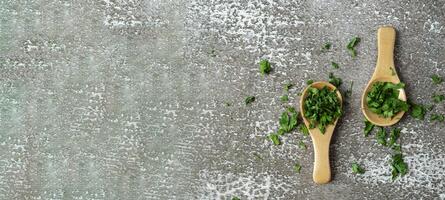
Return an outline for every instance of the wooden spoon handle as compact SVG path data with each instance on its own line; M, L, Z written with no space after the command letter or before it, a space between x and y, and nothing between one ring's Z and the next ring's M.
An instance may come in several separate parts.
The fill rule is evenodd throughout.
M329 182L331 178L330 164L329 159L329 140L313 140L314 152L314 165L313 178L314 182L320 184L324 184Z
M379 76L386 76L391 75L392 71L391 67L394 67L394 48L396 33L394 28L392 27L382 27L378 29L378 35L377 33L378 41L378 55L376 69L374 76L378 75Z

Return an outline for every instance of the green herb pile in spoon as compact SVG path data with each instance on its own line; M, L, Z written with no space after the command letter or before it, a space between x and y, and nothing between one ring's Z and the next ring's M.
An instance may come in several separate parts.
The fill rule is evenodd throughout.
M314 128L316 127L324 134L326 130L326 126L334 123L336 119L342 115L341 103L337 96L336 91L338 90L331 90L326 87L321 88L323 89L318 89L313 87L309 87L307 97L305 98L304 105L304 116L309 120L310 124L310 128Z
M382 117L389 118L394 116L401 111L408 111L409 107L408 103L404 101L399 99L399 89L404 88L404 84L402 83L395 84L388 82L377 82L373 84L372 89L368 92L366 100L369 110L377 114Z

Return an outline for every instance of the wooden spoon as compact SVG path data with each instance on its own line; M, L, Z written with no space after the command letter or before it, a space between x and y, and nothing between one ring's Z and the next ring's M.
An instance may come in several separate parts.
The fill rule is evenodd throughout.
M331 174L329 158L329 149L330 141L334 131L334 129L338 119L332 124L327 126L324 134L317 128L309 129L310 135L312 139L314 150L314 160L313 181L318 184L323 184L328 183L331 179ZM334 91L336 88L335 86L327 82L314 82L303 91L302 96L300 100L300 108L302 117L305 124L308 128L310 123L304 115L304 102L307 96L308 92L308 88L313 87L318 89L322 89L325 86ZM342 98L341 94L337 89L337 95L340 101L340 104L342 104Z
M375 82L391 82L396 84L401 82L396 72L394 65L394 59L393 59L395 39L396 33L394 27L382 27L378 29L377 37L378 39L378 55L376 67L374 72L364 91L362 96L361 105L362 111L365 116L367 120L376 125L381 126L388 126L392 125L396 123L401 119L405 112L401 111L391 118L385 118L380 116L375 113L371 112L368 107L366 100L367 94L372 87ZM404 89L400 89L399 95L399 99L406 101L406 95Z

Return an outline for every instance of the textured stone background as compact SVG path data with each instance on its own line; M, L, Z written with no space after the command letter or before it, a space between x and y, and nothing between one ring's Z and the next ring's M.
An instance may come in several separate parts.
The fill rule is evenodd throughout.
M37 0L29 1L1 0L0 8L0 199L228 199L234 196L248 199L445 199L445 123L430 122L429 116L422 122L406 115L397 126L403 128L402 147L411 172L393 183L390 179L390 151L376 144L374 136L362 137L363 117L359 108L360 94L374 69L376 57L376 29L382 25L393 25L397 28L396 67L407 87L408 98L419 103L430 103L432 92L445 92L445 85L432 86L429 76L436 73L445 77L445 1L363 1L341 0L287 1L281 0L255 1L191 0L103 0ZM291 82L296 85L290 92L290 104L298 106L298 92L302 90L307 79L326 80L329 72L333 72L346 82L341 89L346 89L350 81L354 81L353 95L346 105L346 113L337 127L331 149L333 180L329 185L317 186L312 183L312 148L309 139L296 132L283 137L283 146L273 146L264 136L277 129L279 115L284 109L279 100L284 83ZM362 38L356 59L352 59L344 48L348 40L356 35ZM258 60L265 57L273 63L274 71L270 76L261 77L258 71ZM350 163L360 162L368 171L362 175L351 175ZM333 50L322 54L319 49L325 41L333 42ZM254 95L258 98L251 106L245 106L243 102L246 95ZM302 163L301 175L291 169L295 162ZM296 146L301 139L310 147L303 151ZM434 112L445 113L444 103L434 107ZM341 68L335 71L329 65L330 61L337 61ZM233 106L226 107L223 102L230 102Z

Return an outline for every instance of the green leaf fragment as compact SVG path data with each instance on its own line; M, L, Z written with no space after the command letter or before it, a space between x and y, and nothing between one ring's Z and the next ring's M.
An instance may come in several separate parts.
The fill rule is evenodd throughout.
M404 162L403 157L401 153L397 153L392 156L391 166L392 168L391 175L392 173L392 180L395 180L399 175L401 176L405 175L408 171L408 165Z
M259 64L260 66L259 65L260 72L262 75L267 74L269 74L270 73L272 69L270 64L268 60L261 60Z
M438 75L434 74L436 75L432 75L431 78L434 84L439 84L443 82L443 78Z
M334 62L331 62L331 66L335 69L338 69L339 67L338 63Z
M334 86L339 87L342 83L342 79L337 77L335 77L333 73L329 73L329 83L333 84Z
M289 123L290 121L289 116L287 112L283 112L281 116L279 121L280 129L283 129L286 133L289 129Z
M289 100L288 95L284 95L280 97L281 102L287 102Z
M273 134L269 134L269 136L268 136L271 141L272 141L274 145L280 145L281 143L281 142L279 138L278 134L271 133Z
M423 120L427 110L427 108L421 104L417 104L411 103L411 113L410 113L413 118Z
M355 46L362 40L358 37L353 37L348 44L347 47L348 52L350 53L352 57L356 57L357 53L356 54Z
M280 119L279 120L279 129L278 133L279 135L283 135L285 133L291 132L298 124L298 116L300 115L299 112L296 111L294 107L288 107L281 115Z
M434 103L439 103L443 101L444 99L445 101L445 95L443 95L433 94L432 97Z
M241 199L237 197L233 197L232 200L239 200Z
M433 121L444 122L445 120L445 116L442 114L432 114L430 120Z
M350 84L350 86L348 90L346 90L345 94L345 98L348 98L352 96L353 85L353 81L351 81Z
M401 145L399 144L394 144L391 148L396 151L401 152Z
M314 81L310 79L306 81L306 84L309 85L313 83L314 83Z
M353 163L352 166L352 172L356 174L361 174L365 173L365 170L359 165L357 163Z
M255 157L257 159L262 161L263 159L261 155L257 153L253 153L253 154Z
M284 85L284 91L286 92L290 91L288 90L294 85L292 83L288 83Z
M300 149L307 149L307 148L306 144L302 141L300 140L298 144L298 145Z
M300 173L302 167L301 166L299 163L296 163L294 166L294 170L296 173Z
M365 125L364 134L366 138L372 130L376 126L367 120L363 121L365 122Z
M395 144L397 140L400 136L401 130L400 128L393 128L392 130L391 128L389 139L388 146L391 147L394 145L395 145Z
M250 104L255 101L255 97L253 96L249 96L245 98L245 103L246 105Z
M300 132L304 135L307 136L309 136L309 131L307 127L304 123L301 123L299 127Z
M387 134L384 128L382 127L378 127L379 129L376 135L377 143L378 143L384 146L387 146L386 140L387 136Z
M329 42L328 42L324 44L322 48L323 51L327 51L327 50L331 49L332 44Z

